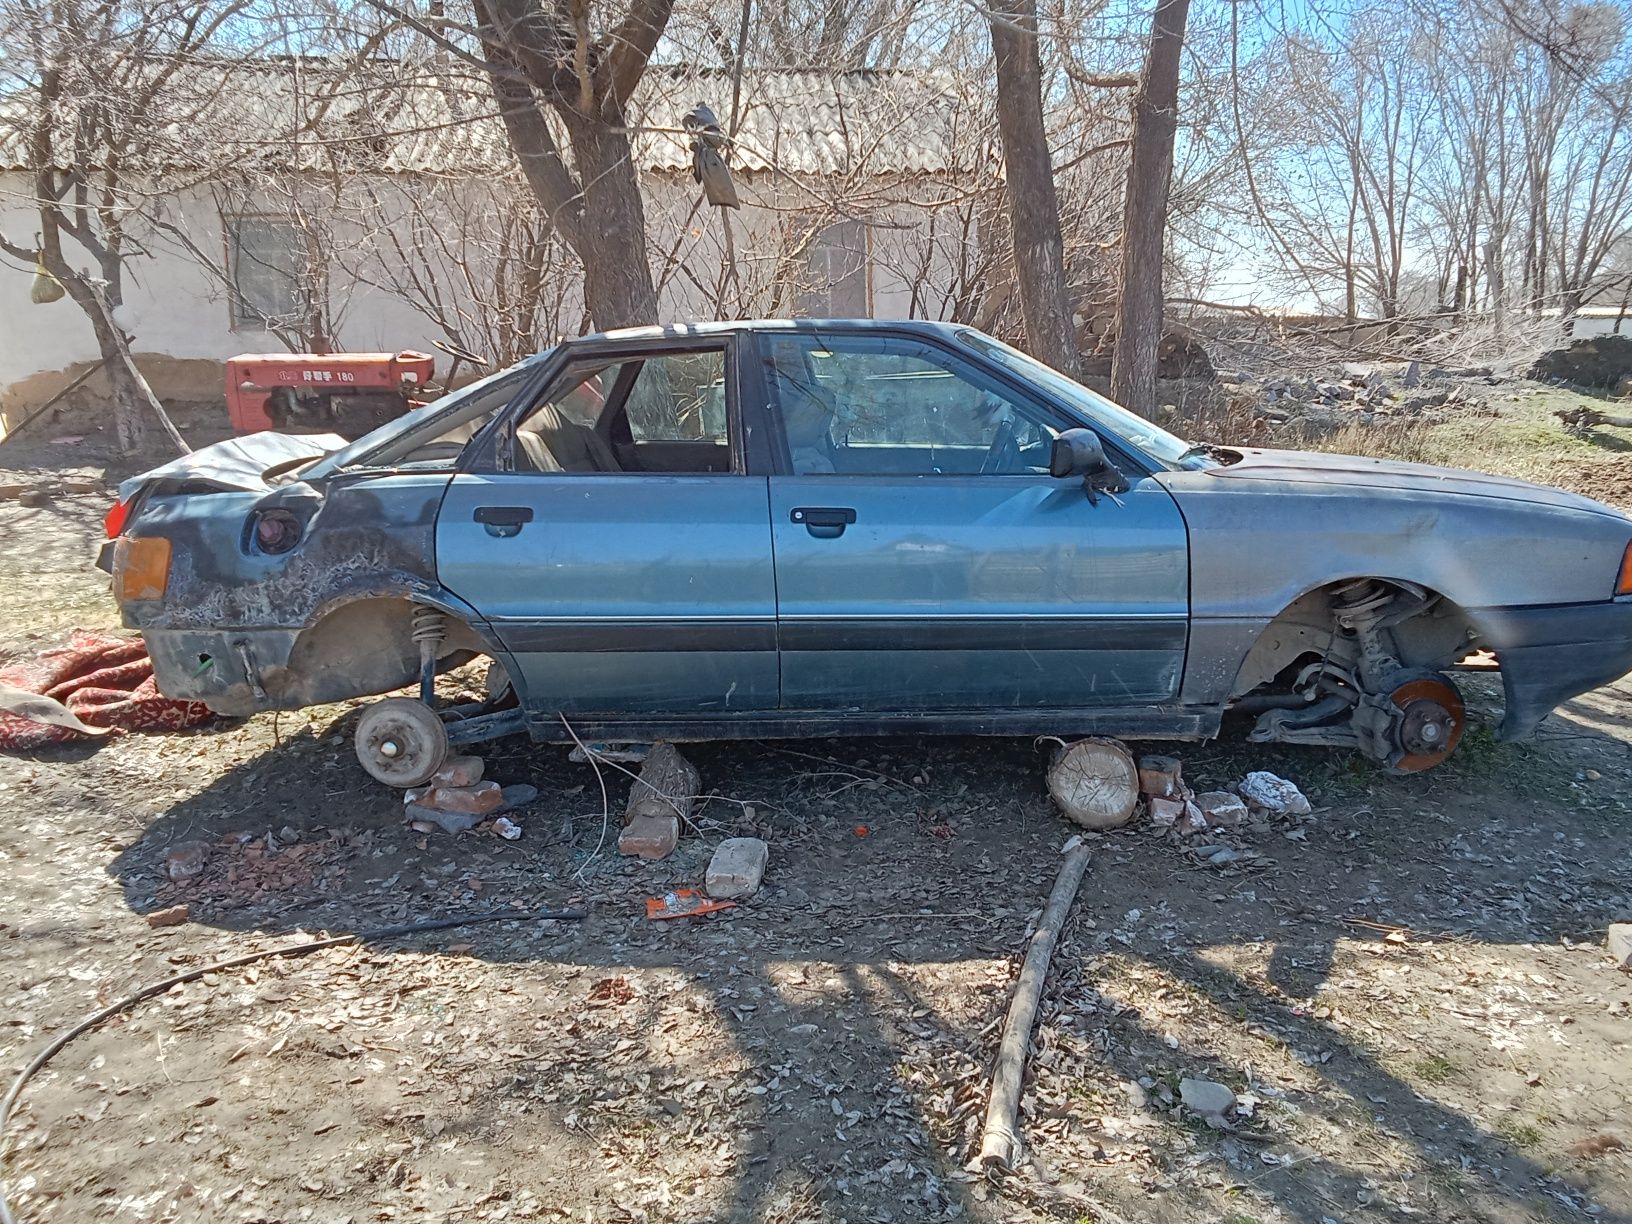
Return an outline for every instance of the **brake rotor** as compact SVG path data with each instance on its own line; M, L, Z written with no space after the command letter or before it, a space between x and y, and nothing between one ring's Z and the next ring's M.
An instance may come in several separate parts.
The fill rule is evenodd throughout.
M391 786L405 788L421 785L432 777L445 761L449 748L447 729L437 713L421 702L407 698L389 698L368 707L359 721L355 735L355 748L360 764L375 779Z
M1465 728L1465 708L1458 690L1448 678L1438 673L1426 673L1400 683L1387 698L1398 712L1394 732L1399 755L1388 766L1397 773L1413 773L1436 767L1451 755L1459 743Z

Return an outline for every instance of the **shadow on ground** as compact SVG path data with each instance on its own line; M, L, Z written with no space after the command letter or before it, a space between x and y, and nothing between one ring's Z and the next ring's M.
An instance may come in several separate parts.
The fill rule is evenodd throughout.
M366 780L341 742L345 721L246 760L160 812L108 868L137 913L190 899L194 920L229 931L281 934L318 928L337 934L509 904L525 910L583 899L590 919L566 928L511 922L381 945L430 952L449 947L527 978L566 965L616 972L678 971L711 995L750 1084L827 1083L795 1099L774 1090L746 1097L730 1128L740 1139L729 1220L779 1219L770 1197L795 1181L830 1211L883 1210L864 1219L1002 1218L1021 1201L1050 1218L1116 1218L1091 1176L1048 1168L1053 1143L1039 1141L1033 1171L1000 1189L962 1178L958 1163L969 1155L968 1109L953 1123L930 1100L892 1069L923 1045L986 1064L1008 992L1007 967L1052 879L1063 829L1039 792L1040 756L1029 741L968 740L699 745L689 750L718 797L702 809L710 844L720 832L762 831L773 843L774 866L764 893L734 913L661 926L640 918L643 897L699 880L707 844L697 839L667 863L631 865L606 846L596 778L556 750L509 741L489 746L489 775L540 786L523 842L419 836L397 823L396 798ZM1187 771L1203 786L1237 776L1241 760L1313 780L1316 799L1331 802L1301 843L1275 842L1276 866L1221 878L1146 833L1104 838L1061 951L1042 1023L1045 1029L1095 994L1086 963L1105 950L1156 968L1210 1005L1291 1047L1340 1051L1312 1068L1340 1105L1307 1094L1306 1106L1338 1128L1385 1116L1409 1119L1387 1133L1433 1166L1462 1170L1441 1192L1478 1218L1527 1218L1538 1202L1584 1206L1591 1191L1416 1088L1310 1008L1342 941L1358 937L1343 915L1385 909L1389 923L1466 942L1523 943L1574 935L1615 915L1591 910L1618 887L1609 865L1570 895L1505 909L1494 899L1528 873L1523 861L1498 863L1471 882L1467 848L1483 826L1537 814L1515 780L1537 774L1527 749L1493 748L1463 772L1389 781L1330 753L1224 743L1186 750ZM1375 1177L1342 1159L1311 1152L1222 1176L1273 1200L1288 1218L1320 1224L1359 1202L1388 1219L1410 1215L1374 1197ZM1244 1083L1251 1067L1220 1068L1217 1053L1175 1041L1134 1012L1120 1012L1101 1027L1103 1069L1126 1081L1142 1076L1152 1054ZM164 879L166 852L189 842L242 865L245 833L264 864L289 854L303 859L295 881L258 894L248 867L221 889L213 874L174 886ZM914 1161L929 1172L917 1206L891 1217L888 1195L853 1183L857 1151ZM1005 967L961 1016L940 1013L914 983L918 970L995 964ZM1145 1184L1155 1216L1207 1211L1218 1201L1158 1173ZM1207 949L1271 947L1263 981L1221 967ZM556 1065L541 1047L491 1094L525 1094ZM789 988L788 967L832 962L821 989ZM308 814L294 847L265 849L294 813ZM851 1113L855 1086L871 1077L879 1104ZM1162 914L1162 928L1117 925L1140 907ZM1623 758L1625 745L1593 730L1593 748ZM1452 825L1414 821L1424 808L1456 812ZM613 828L628 780L610 777ZM1490 906L1469 910L1466 884L1493 897ZM788 1037L808 1024L822 1037L808 1044ZM1495 774L1479 796L1471 770ZM744 1007L743 984L764 989ZM479 895L458 881L485 880Z

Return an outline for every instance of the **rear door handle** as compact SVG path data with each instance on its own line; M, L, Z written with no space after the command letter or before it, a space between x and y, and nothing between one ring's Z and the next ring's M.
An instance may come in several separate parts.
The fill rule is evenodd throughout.
M817 538L836 538L842 534L847 526L857 521L857 514L853 508L837 507L797 507L790 511L790 521L805 524L810 535Z
M483 524L488 534L496 537L505 538L516 536L525 523L532 521L535 513L531 507L517 506L477 506L472 513L474 521Z

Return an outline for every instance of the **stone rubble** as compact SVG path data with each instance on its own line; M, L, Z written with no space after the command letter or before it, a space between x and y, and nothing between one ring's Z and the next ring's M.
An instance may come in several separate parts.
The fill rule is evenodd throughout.
M734 837L723 840L716 849L707 869L705 877L705 888L710 896L717 899L738 899L754 895L759 889L768 860L769 846L763 839L753 837Z
M1293 816L1308 815L1312 810L1308 800L1294 783L1266 771L1249 772L1236 789L1253 811L1275 816Z
M1606 948L1622 970L1632 971L1632 923L1614 923L1609 926L1606 935Z
M1186 1077L1181 1079L1179 1087L1181 1102L1189 1109L1205 1120L1221 1119L1236 1106L1236 1094L1227 1086L1210 1080Z

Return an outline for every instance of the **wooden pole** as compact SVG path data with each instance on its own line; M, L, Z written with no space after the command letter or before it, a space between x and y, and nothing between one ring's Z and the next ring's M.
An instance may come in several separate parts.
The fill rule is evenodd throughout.
M993 1074L991 1090L979 1158L980 1166L1010 1169L1022 1145L1015 1129L1023 1083L1026 1049L1056 942L1090 860L1090 847L1077 836L1066 843L1062 866L1027 951L1006 1019Z
M32 423L43 416L75 389L86 381L106 364L106 358L101 358L87 368L35 410L19 422L17 426L0 437L0 444L10 440Z

